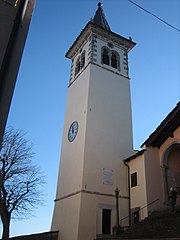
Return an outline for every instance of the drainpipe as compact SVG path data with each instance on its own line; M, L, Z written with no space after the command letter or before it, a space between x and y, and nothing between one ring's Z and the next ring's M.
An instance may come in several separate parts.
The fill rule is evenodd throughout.
M128 173L128 191L129 199L128 203L129 207L129 224L131 227L131 205L130 190L130 169L129 165L125 162L124 163L126 167L127 165Z

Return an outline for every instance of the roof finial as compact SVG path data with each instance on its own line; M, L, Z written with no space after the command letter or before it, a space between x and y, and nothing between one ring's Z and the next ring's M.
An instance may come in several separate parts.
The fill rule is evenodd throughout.
M102 3L100 2L98 2L98 6L99 8L102 7Z

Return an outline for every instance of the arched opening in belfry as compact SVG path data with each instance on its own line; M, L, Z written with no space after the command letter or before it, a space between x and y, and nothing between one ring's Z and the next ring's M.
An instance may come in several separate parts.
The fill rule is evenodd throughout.
M114 51L112 51L111 58L111 65L112 67L117 69L120 70L120 58L118 52Z
M102 63L108 65L109 65L109 53L108 48L103 48L102 51Z
M166 151L164 155L163 162L164 176L164 180L165 198L166 202L168 202L169 190L172 187L176 190L179 196L180 196L180 143L174 143L176 144L172 144Z

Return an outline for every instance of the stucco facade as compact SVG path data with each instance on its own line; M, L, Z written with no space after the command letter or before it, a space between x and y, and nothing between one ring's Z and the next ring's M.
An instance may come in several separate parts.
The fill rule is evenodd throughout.
M128 71L128 59L127 54L135 44L130 40L124 38L112 32L95 22L91 21L86 26L69 50L66 55L72 62L68 92L62 144L60 166L55 205L52 223L52 231L59 231L59 239L64 240L91 240L96 238L98 234L112 234L112 228L116 223L115 189L117 186L120 190L119 204L120 214L120 218L124 218L128 215L129 207L127 168L123 163L123 159L133 154L131 105L130 90L130 81ZM73 122L76 122L77 130L77 135L74 135L74 129L70 128ZM72 141L68 138L69 134L76 136ZM108 57L103 55L103 49L107 50ZM99 6L98 13L101 18L101 6ZM122 224L128 225L128 217Z
M180 154L179 105L175 108L145 142L142 146L142 150L134 153L133 148L130 85L128 66L128 52L136 45L131 39L127 39L111 31L102 11L100 2L95 16L84 28L66 54L72 62L71 67L63 134L60 164L54 211L51 230L59 232L59 240L91 240L102 234L112 234L112 228L116 223L115 187L120 190L119 202L120 216L120 222L122 226L134 224L148 216L152 211L166 207L168 202L168 190L170 186L175 188L179 194L179 177L180 171L179 160Z
M136 158L136 159L131 161L130 166L130 175L134 173L137 173L137 185L133 187L130 184L131 192L130 196L131 208L131 213L135 212L140 210L140 219L147 217L147 197L146 184L145 167L145 163L144 154L141 155ZM133 221L132 222L133 224Z
M133 187L131 185L130 187L131 211L138 211L139 216L140 220L144 218L149 215L152 211L165 209L169 207L169 199L168 201L170 187L172 187L176 190L178 195L176 205L180 205L180 137L180 129L179 125L180 121L180 104L178 103L177 105L167 116L158 127L150 136L145 142L142 146L143 150L141 150L125 160L126 164L128 164L130 168L130 178L132 173L137 172L137 185Z

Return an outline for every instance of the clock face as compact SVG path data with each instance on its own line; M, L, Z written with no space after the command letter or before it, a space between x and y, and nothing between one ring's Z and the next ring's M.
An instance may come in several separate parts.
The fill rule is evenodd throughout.
M77 134L78 130L78 122L76 121L74 121L71 125L69 129L68 136L68 140L71 142L74 140Z

